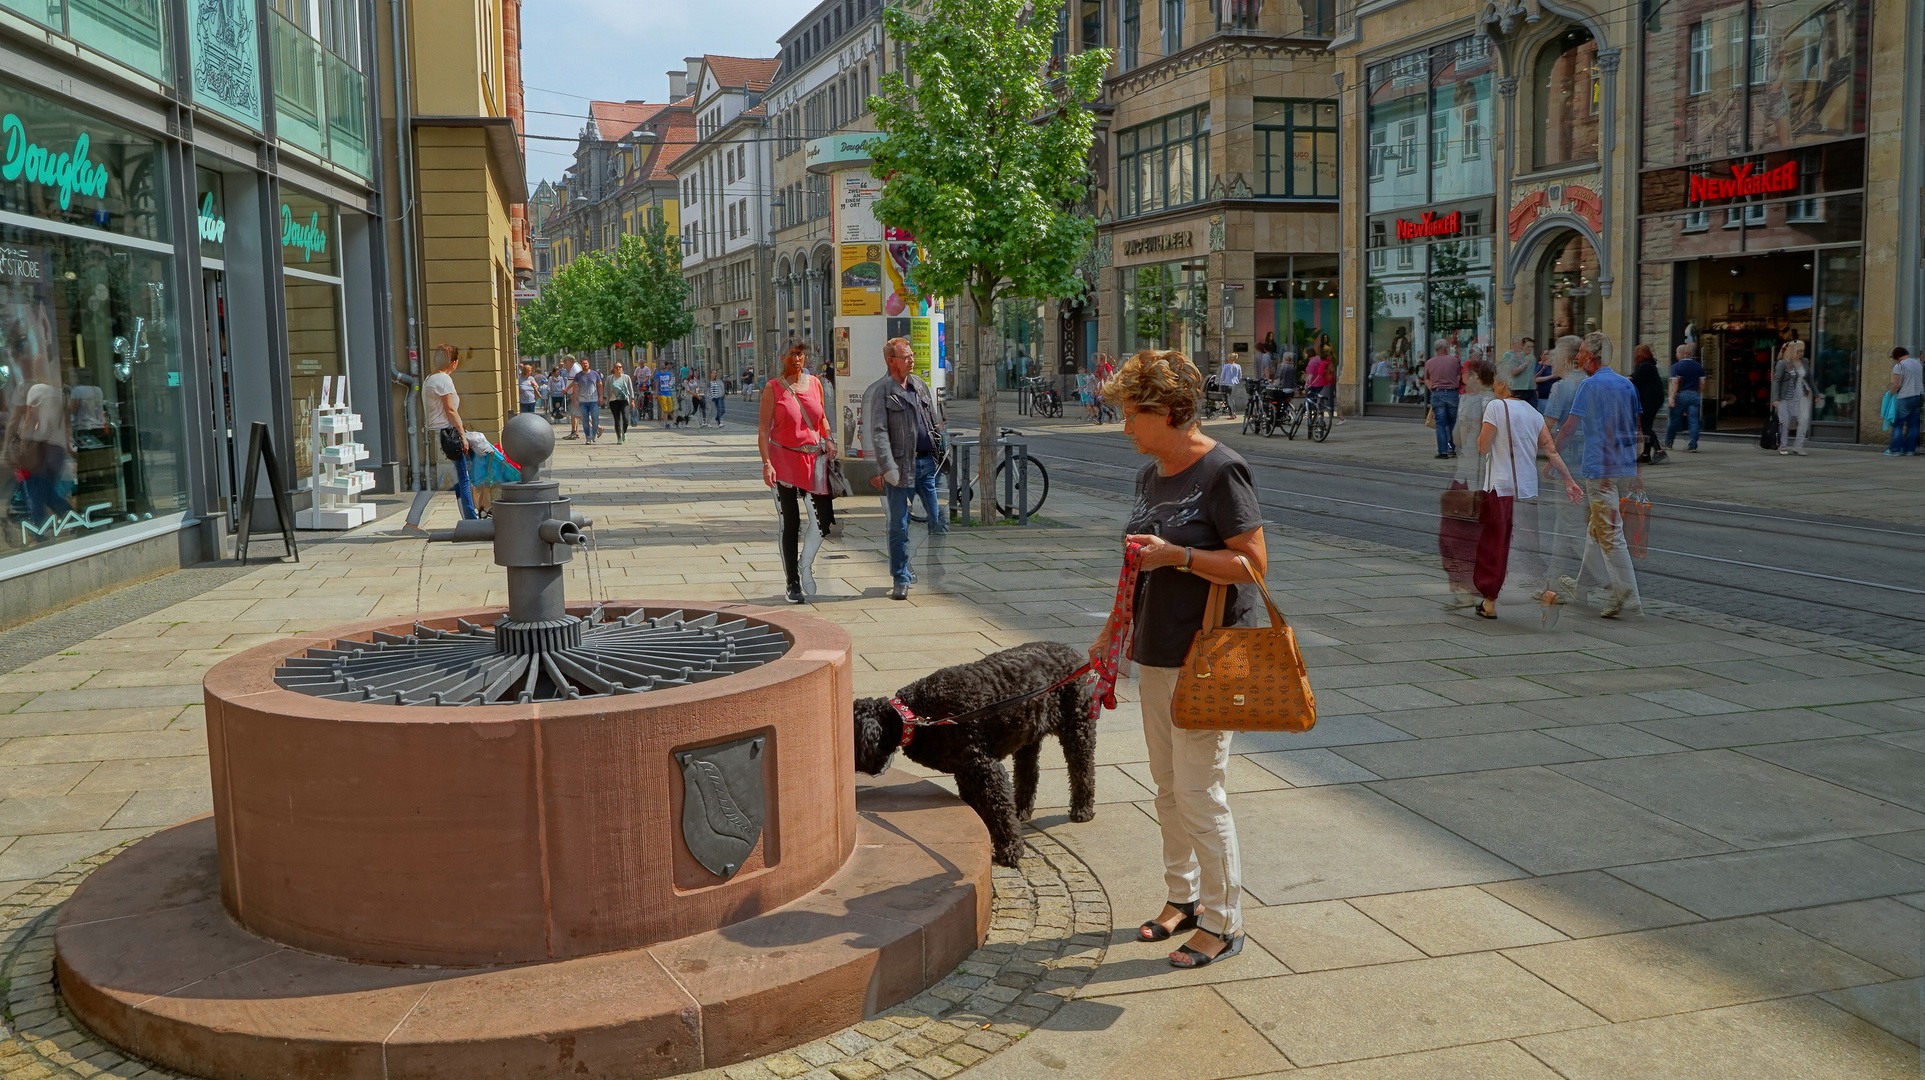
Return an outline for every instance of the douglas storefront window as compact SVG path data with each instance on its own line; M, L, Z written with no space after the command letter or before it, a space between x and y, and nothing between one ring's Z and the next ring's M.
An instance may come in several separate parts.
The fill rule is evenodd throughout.
M186 510L182 379L170 275L173 229L164 208L168 206L163 150L158 142L0 83L0 394L6 408L0 477L0 560Z

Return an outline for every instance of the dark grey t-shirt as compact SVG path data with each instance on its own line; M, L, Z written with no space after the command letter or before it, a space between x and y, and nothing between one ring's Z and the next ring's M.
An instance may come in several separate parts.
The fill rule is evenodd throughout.
M1137 481L1138 500L1127 525L1127 533L1156 535L1171 543L1200 550L1224 550L1225 540L1262 526L1263 518L1247 463L1234 451L1219 444L1186 470L1171 476L1159 476L1155 462L1145 467ZM1138 663L1158 667L1180 667L1203 620L1211 584L1204 578L1169 567L1146 572L1139 578L1133 658ZM1231 586L1224 621L1229 626L1262 626L1259 591L1252 585Z

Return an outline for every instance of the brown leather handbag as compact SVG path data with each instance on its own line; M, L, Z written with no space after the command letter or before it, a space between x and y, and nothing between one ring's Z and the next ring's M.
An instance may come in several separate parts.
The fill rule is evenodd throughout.
M1315 724L1315 701L1295 636L1246 558L1237 558L1261 591L1271 619L1268 627L1244 628L1221 625L1229 587L1212 583L1202 628L1195 634L1178 679L1171 706L1174 727L1197 730L1304 732Z

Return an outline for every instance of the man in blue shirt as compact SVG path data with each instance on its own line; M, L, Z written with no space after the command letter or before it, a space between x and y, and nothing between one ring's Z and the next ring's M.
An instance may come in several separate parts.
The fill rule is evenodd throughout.
M1641 608L1630 554L1625 541L1619 502L1638 482L1637 457L1640 435L1640 403L1635 387L1628 379L1603 363L1602 356L1610 349L1607 336L1594 331L1583 338L1576 361L1587 377L1579 386L1562 432L1580 425L1583 436L1581 471L1590 497L1588 537L1579 573L1558 578L1563 590L1582 600L1580 582L1595 550L1601 556L1611 589L1600 616L1618 618L1627 606Z
M1679 429L1688 421L1688 452L1698 451L1701 424L1702 394L1705 371L1702 365L1694 357L1694 345L1688 343L1678 346L1669 382L1667 433L1664 442L1667 449L1673 448Z

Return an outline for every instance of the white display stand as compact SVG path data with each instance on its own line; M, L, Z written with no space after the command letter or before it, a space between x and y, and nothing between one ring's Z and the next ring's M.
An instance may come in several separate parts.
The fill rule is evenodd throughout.
M375 504L358 501L358 494L374 487L373 473L357 470L355 464L369 456L369 451L353 437L363 426L362 418L348 409L346 377L324 376L319 404L313 419L311 494L313 505L296 513L297 526L303 529L330 530L350 529L373 521L376 515Z

